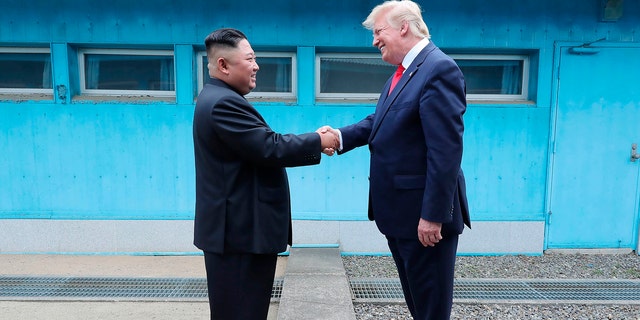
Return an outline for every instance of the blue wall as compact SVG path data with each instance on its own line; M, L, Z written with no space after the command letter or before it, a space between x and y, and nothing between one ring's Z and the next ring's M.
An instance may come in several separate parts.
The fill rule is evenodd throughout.
M0 46L40 46L52 48L55 87L64 84L72 94L65 97L20 100L0 94L0 218L105 219L191 219L193 215L194 179L191 122L195 95L195 51L202 49L202 41L209 32L220 27L236 27L246 32L254 49L298 52L298 104L256 104L275 131L298 133L311 131L322 125L342 126L359 120L373 110L373 104L316 104L313 91L314 51L372 52L371 34L359 25L378 1L351 0L299 1L180 1L176 0L134 1L37 0L29 2L0 0ZM421 2L434 42L449 53L523 53L532 55L531 102L522 104L470 103L466 117L465 150L463 164L466 173L473 221L544 221L545 215L550 128L554 42L559 41L590 42L601 38L618 42L638 42L640 1L625 1L623 18L616 22L601 22L600 0L539 0L517 1L491 0L435 0ZM85 47L164 48L176 51L176 101L96 101L72 97L78 90L75 51ZM324 157L320 166L289 169L295 219L366 220L368 152L362 149L334 158Z

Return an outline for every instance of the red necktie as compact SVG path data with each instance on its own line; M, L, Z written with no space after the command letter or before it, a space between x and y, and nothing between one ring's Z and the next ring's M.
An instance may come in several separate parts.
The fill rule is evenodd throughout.
M390 94L393 90L399 80L402 76L403 73L405 69L402 64L400 64L397 69L394 75L390 86L389 93Z

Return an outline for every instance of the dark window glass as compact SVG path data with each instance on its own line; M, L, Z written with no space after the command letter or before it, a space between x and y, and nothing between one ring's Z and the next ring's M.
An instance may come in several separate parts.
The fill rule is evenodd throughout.
M342 58L320 57L320 93L369 94L379 94L387 80L395 71L396 67L389 64L383 61L378 57Z
M467 94L474 94L495 95L504 94L517 95L522 94L523 72L523 60L473 60L457 59L456 61L464 75L467 87Z
M289 93L293 93L292 80L293 75L292 66L292 57L260 57L258 52L258 56L256 60L260 68L257 74L256 88L253 89L252 92L262 92ZM202 59L203 69L203 77L205 84L209 78L209 74L207 66L207 58L205 55Z
M0 53L0 88L23 89L52 89L52 84L51 61L49 53L26 53Z
M172 56L152 55L126 55L104 54L85 54L85 89L113 90L136 90L175 91L174 61Z
M256 87L252 92L292 92L292 59L289 57L263 57L257 56L257 62L260 68L257 75Z

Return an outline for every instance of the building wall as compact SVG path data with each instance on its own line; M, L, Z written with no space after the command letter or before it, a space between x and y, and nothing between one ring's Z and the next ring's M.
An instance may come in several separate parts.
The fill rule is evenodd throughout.
M0 94L0 189L0 252L192 252L190 223L194 205L194 173L190 122L197 93L195 61L205 35L218 27L234 27L245 31L255 50L275 50L297 52L298 100L294 103L256 103L257 107L276 131L298 133L311 131L326 123L337 127L358 121L373 111L374 103L322 103L315 100L313 79L315 52L373 52L371 33L359 25L378 1L188 1L87 1L81 0L20 2L3 0L0 15L0 46L39 46L51 48L55 90L51 98L23 99ZM448 53L518 53L532 56L531 101L524 103L470 102L466 116L464 164L474 229L465 231L459 251L468 254L490 254L509 253L538 254L544 250L544 233L548 210L549 162L553 104L554 44L559 41L583 43L605 38L611 42L638 43L640 3L626 0L622 17L615 22L602 22L603 1L568 0L564 1L438 0L420 2L434 42ZM319 166L289 169L296 244L303 245L341 244L344 252L385 253L386 249L372 223L366 220L368 178L368 150L361 148L345 155L323 159ZM117 98L99 101L78 97L77 49L89 47L158 48L175 50L176 96L172 101L136 100ZM169 237L182 245L164 245L169 230L180 230ZM96 240L86 227L110 234ZM62 84L67 93L58 90Z

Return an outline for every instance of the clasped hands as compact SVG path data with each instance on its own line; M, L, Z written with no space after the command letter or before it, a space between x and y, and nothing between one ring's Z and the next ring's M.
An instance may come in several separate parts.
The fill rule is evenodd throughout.
M320 136L321 140L322 152L323 153L331 157L335 152L335 151L339 149L340 145L340 139L339 134L337 130L329 126L325 125L317 129L316 131Z

